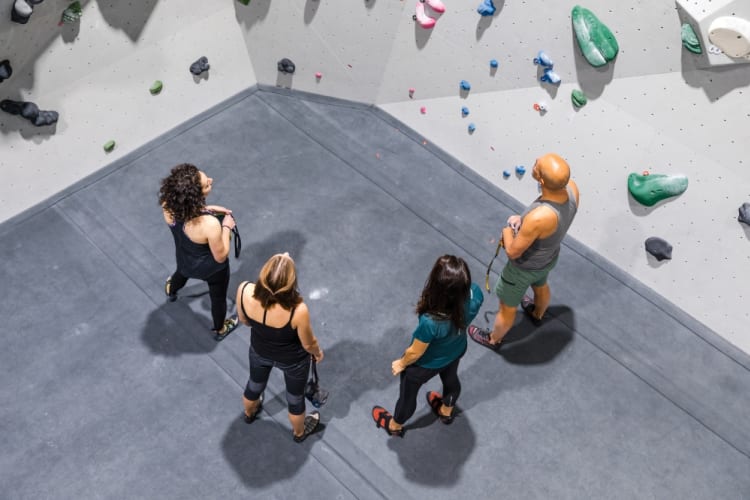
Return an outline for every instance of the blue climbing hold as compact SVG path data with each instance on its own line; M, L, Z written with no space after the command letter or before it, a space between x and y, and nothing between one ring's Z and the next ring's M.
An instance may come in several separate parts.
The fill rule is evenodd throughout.
M490 59L490 67L493 68L498 68L499 64L497 60L496 59L492 59L491 61Z
M478 6L477 11L481 16L491 16L495 13L496 9L494 5L492 0L483 0L483 2Z
M476 127L474 123L470 123L468 126L468 129L469 133L473 133L476 129Z
M543 51L539 51L537 57L534 58L533 61L536 64L551 69L554 65L554 64L548 55Z
M465 80L461 80L460 85L461 89L465 91L469 91L471 88L471 86L469 82Z
M511 175L511 172L508 170L504 170L502 174L504 178L508 179Z
M519 175L521 176L525 174L526 170L524 166L523 165L519 165L515 167L515 172Z
M558 74L548 67L544 71L543 75L540 78L541 81L553 84L559 84L561 80L560 76Z
M462 116L467 116L469 113L469 108L465 106L464 105L461 109Z

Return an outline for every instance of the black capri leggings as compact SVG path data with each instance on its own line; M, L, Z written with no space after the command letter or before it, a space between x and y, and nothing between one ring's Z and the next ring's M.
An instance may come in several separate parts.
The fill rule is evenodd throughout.
M454 406L461 392L461 385L457 375L457 371L461 356L443 368L436 369L426 368L415 365L409 365L401 373L399 398L396 404L393 419L399 424L403 424L415 413L417 396L420 388L436 375L440 376L443 386L443 402L448 406Z
M209 293L211 304L211 310L213 326L214 330L218 331L222 329L226 317L227 307L226 299L230 276L229 266L228 265L205 279L209 287ZM171 289L174 293L184 287L189 277L186 277L176 270L171 277Z
M258 400L261 394L265 389L271 370L274 366L282 370L284 374L288 412L293 415L300 415L305 413L305 404L304 391L307 381L310 368L311 357L307 356L300 362L288 364L280 363L258 355L250 345L249 352L250 375L244 393L245 398L252 401Z

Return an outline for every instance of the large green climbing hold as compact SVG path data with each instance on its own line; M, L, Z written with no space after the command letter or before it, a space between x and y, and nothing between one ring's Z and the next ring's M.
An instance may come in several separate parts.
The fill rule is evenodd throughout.
M614 36L607 26L605 25L589 10L577 5L572 9L572 21L575 34L579 45L584 56L592 66L599 67L604 65L615 58L619 50L618 44Z
M587 104L587 97L582 91L578 89L574 89L571 93L571 100L573 104L576 108L581 108Z
M81 5L79 1L74 1L62 12L61 22L70 24L75 22L79 20L82 16L82 9Z
M631 173L628 178L628 189L632 196L640 203L646 206L652 206L664 199L679 195L686 191L688 184L688 178L683 175L676 175L654 174L642 175L635 173Z
M681 37L683 46L688 50L693 53L698 54L702 54L702 49L700 41L691 25L686 23L681 26Z
M159 94L162 90L163 86L163 82L159 81L161 80L156 80L151 86L149 90L152 95L154 95Z

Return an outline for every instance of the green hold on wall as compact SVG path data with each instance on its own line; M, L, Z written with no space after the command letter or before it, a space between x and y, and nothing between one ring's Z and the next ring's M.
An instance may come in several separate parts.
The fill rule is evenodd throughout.
M572 11L572 22L577 41L585 58L592 66L597 67L603 66L616 57L619 50L619 46L614 36L607 26L602 23L591 11L576 4Z
M635 173L631 173L628 177L628 189L633 198L643 205L648 206L652 206L662 200L679 195L686 191L688 184L688 178L683 175L675 175L655 174L643 175Z
M698 54L702 54L702 49L700 41L691 25L686 23L681 26L681 37L683 45L686 49L693 53Z
M163 82L159 80L157 80L150 86L149 90L152 95L156 95L160 93L162 91L163 87Z
M240 3L244 5L248 5L249 4L251 0L236 0Z
M587 104L587 97L582 91L578 89L574 89L571 93L571 100L573 104L576 108L581 108Z

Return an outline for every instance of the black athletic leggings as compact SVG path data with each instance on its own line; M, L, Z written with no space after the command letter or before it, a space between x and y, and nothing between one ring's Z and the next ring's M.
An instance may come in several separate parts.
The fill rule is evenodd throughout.
M457 375L457 371L461 356L443 368L433 369L412 365L407 366L405 370L401 372L400 385L400 395L395 407L393 418L395 422L403 425L414 413L416 409L416 402L419 390L424 384L438 374L443 384L443 402L448 406L454 406L461 392L461 385Z
M222 330L227 310L227 304L226 299L230 276L229 265L205 279L209 287L209 294L211 302L211 310L214 330ZM184 287L189 278L182 275L179 271L175 271L171 278L171 290L173 294Z

